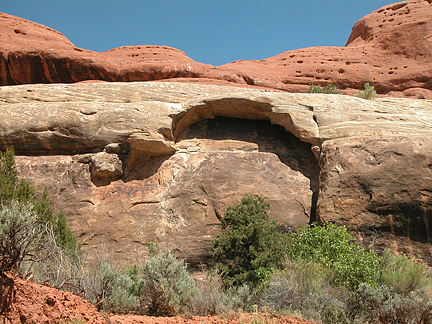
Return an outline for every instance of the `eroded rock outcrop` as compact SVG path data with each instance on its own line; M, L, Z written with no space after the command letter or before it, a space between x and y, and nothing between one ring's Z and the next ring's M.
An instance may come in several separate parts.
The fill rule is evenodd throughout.
M141 81L166 80L188 82L198 82L249 87L263 87L293 92L304 92L311 83L320 84L332 83L352 94L362 88L366 82L374 86L381 95L432 99L432 4L427 0L410 0L386 6L368 15L355 24L345 47L314 47L285 52L277 56L257 61L238 61L218 67L196 62L179 50L162 46L137 46L121 47L102 53L77 48L61 34L47 27L16 17L0 13L0 85L36 83L66 83L90 80L115 81Z
M429 227L432 207L432 185L430 144L432 137L432 101L386 98L369 101L350 96L273 92L251 89L187 83L136 82L131 83L102 83L7 86L0 88L0 150L13 145L18 153L16 160L21 175L31 180L40 192L47 185L55 205L63 207L69 222L90 258L106 250L124 260L135 261L149 241L171 248L190 263L198 264L207 260L212 239L219 233L217 224L228 206L237 203L246 195L262 195L272 206L270 217L277 220L287 232L316 220L333 221L349 225L364 244L378 249L389 245L427 260L431 263Z

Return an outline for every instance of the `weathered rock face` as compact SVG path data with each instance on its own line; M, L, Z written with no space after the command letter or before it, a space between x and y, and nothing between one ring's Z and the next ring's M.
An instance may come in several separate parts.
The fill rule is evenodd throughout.
M139 46L123 47L100 53L77 48L61 34L47 27L16 17L0 13L0 85L36 83L66 83L90 80L117 81L141 81L164 80L233 85L247 87L263 87L288 91L305 91L311 83L320 84L333 83L350 93L354 93L367 82L374 86L381 95L432 99L432 4L427 0L408 0L383 7L361 19L354 27L345 47L314 47L286 52L264 60L254 61L238 61L218 67L196 62L180 51L169 47L149 46Z
M6 86L0 88L0 150L13 145L18 153L16 160L21 175L31 180L40 192L47 185L54 203L63 208L73 229L78 235L89 259L104 250L115 253L120 261L135 262L148 241L176 250L178 255L195 264L206 261L209 256L211 241L219 232L217 225L229 205L236 204L246 195L262 195L271 205L270 217L277 220L286 231L293 230L314 220L331 221L349 225L364 244L379 249L390 246L430 261L430 233L432 178L431 171L432 101L386 98L369 101L344 95L297 94L187 83L136 82L131 83L102 83Z
M425 259L432 265L431 253L432 195L432 161L430 136L399 136L351 138L326 141L323 145L321 159L320 187L318 201L318 212L323 219L349 224L366 245L380 249L391 248Z

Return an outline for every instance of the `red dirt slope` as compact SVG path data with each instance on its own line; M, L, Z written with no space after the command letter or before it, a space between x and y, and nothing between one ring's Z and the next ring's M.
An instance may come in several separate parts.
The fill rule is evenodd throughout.
M104 324L108 323L106 319L99 314L94 306L74 294L20 279L9 276L7 279L0 278L0 321L3 323L13 324L24 323L28 324L53 323L66 323L69 321L77 320L87 323L100 324Z
M77 296L69 292L62 291L8 275L7 278L0 278L0 322L4 323L13 324L24 323L29 324L52 323L61 324L76 321L85 323L102 324L112 323L113 324L139 324L143 323L174 324L180 323L191 324L208 323L233 324L255 322L259 318L267 323L277 324L281 323L302 324L315 324L312 322L293 317L265 314L237 314L225 317L211 316L206 317L198 316L187 318L183 316L169 317L155 317L128 315L114 315L104 318L91 304Z

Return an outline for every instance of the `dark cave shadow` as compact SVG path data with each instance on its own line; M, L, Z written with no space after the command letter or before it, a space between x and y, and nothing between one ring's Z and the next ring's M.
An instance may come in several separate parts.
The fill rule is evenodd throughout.
M288 166L292 170L300 172L310 180L310 188L312 195L310 218L311 223L316 221L316 209L318 194L319 170L318 162L311 150L311 144L300 141L300 140L281 126L272 124L268 121L264 120L253 120L222 117L217 117L214 119L203 120L192 125L177 137L177 141L193 139L233 140L251 143L255 143L258 147L258 152L272 153L278 156L281 162Z

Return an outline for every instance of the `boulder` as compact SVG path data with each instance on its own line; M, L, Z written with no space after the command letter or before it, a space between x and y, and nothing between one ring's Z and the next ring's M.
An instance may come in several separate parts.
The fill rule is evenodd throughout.
M95 154L92 158L90 168L93 181L98 180L115 180L119 178L123 173L122 168L122 163L117 154L112 154L104 152L100 152Z

